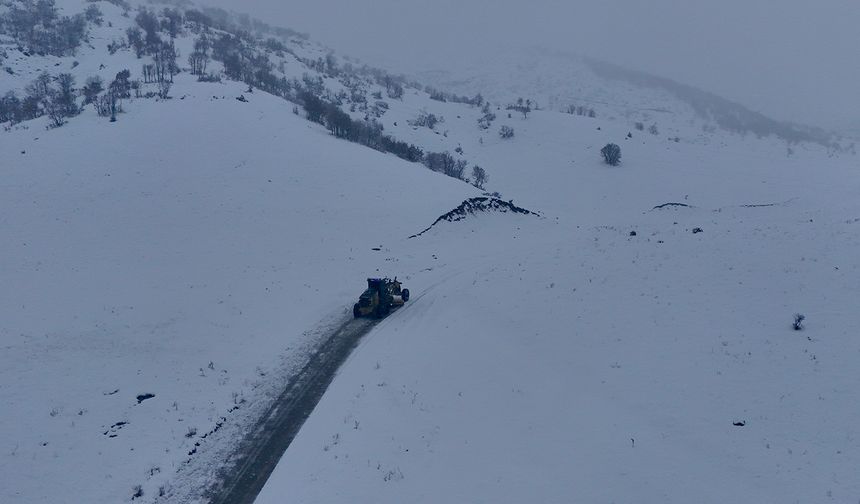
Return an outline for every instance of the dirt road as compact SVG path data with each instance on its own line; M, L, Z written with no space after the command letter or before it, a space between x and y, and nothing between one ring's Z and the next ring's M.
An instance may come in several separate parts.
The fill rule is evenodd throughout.
M304 367L289 382L282 394L240 444L238 450L238 463L235 469L207 492L210 504L252 504L282 456L331 383L338 369L358 343L376 324L378 320L350 318L339 325L317 350Z

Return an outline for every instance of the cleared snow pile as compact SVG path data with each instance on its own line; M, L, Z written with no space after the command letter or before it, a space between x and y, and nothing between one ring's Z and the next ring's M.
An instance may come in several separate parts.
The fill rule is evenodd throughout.
M501 213L514 213L538 216L541 214L516 206L510 201L505 201L492 197L474 197L466 200L454 209L439 217L428 227L422 231L408 238L414 238L419 237L441 222L455 222L463 220L469 216L484 213L496 212Z

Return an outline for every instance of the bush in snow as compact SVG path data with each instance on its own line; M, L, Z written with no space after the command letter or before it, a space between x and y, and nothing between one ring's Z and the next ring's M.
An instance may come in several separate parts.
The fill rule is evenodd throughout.
M391 84L387 86L387 94L389 98L394 99L401 99L404 93L404 89L402 85L396 82L392 82Z
M456 164L455 158L448 152L428 152L424 157L424 164L431 170L436 172L445 173L453 171Z
M98 115L104 117L110 117L111 122L115 122L117 113L122 112L121 103L122 99L130 98L131 94L132 84L129 79L130 75L130 71L124 70L116 74L115 80L110 83L105 93L96 99L94 101Z
M84 15L87 21L96 25L100 27L103 23L103 15L101 9L96 5L91 5L86 8Z
M802 324L806 317L802 314L798 313L794 315L793 329L796 331L799 331L803 329L803 325Z
M10 34L17 43L28 48L31 52L61 56L73 55L78 46L86 39L88 30L88 23L84 14L78 14L74 16L60 16L54 0L40 0L36 2L31 1L23 2L1 2L8 5L6 12L0 18L0 33Z
M159 98L164 99L168 99L170 90L172 85L170 81L164 81L158 83L158 94Z
M466 180L464 176L468 161L455 159L449 152L441 152L437 153L431 152L427 152L423 159L425 166L433 171L441 173L453 178L465 181Z
M0 98L0 123L10 122L16 122L21 120L21 102L17 95L13 91L9 91L4 96Z
M130 98L131 85L130 78L131 74L129 70L126 69L117 73L114 81L110 84L109 89L120 99L125 99Z
M499 136L503 139L509 139L513 137L514 137L514 130L512 127L505 125L501 126L501 127L499 131Z
M86 83L82 89L82 93L84 97L84 105L86 105L94 102L99 94L104 90L103 80L98 75L87 79Z
M495 114L489 113L491 114L486 114L477 120L479 129L486 130L490 128L492 121L496 118Z
M416 119L409 122L409 124L413 126L424 127L433 130L438 123L443 122L443 119L439 117L432 113L427 112L426 110L422 110L419 115Z
M445 172L446 175L457 179L465 181L466 180L464 176L465 170L468 166L468 162L464 160L457 160L454 165L453 169Z
M621 157L621 149L617 144L611 143L603 147L600 151L604 159L605 163L611 166L616 166L620 163Z
M435 89L429 88L425 88L430 96L430 99L443 102L447 102L446 97L444 92Z
M51 120L52 127L59 127L66 123L66 118L76 116L79 110L76 101L75 79L71 74L65 73L57 76L57 87L49 89L47 94L43 100L43 108Z
M302 91L299 95L299 101L304 107L306 115L306 119L313 122L322 123L326 110L326 104L312 92L308 91Z

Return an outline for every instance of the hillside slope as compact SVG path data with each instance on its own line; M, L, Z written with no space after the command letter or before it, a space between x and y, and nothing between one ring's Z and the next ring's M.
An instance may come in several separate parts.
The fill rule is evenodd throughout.
M653 162L614 170L588 164L539 166L547 176L522 178L519 187L542 194L552 212L546 219L514 225L477 219L440 226L394 250L401 258L431 249L439 261L437 283L418 275L411 280L416 301L384 322L359 347L301 431L256 502L431 502L852 502L860 493L854 469L860 462L857 342L858 252L859 185L853 167L807 165L762 157L749 164L732 162L738 151L697 167L698 158L670 150ZM802 332L791 329L794 313L807 316Z
M325 131L293 115L287 103L261 93L237 102L244 88L236 84L202 85L178 80L175 100L134 106L115 124L86 113L64 128L34 133L37 127L0 134L0 148L7 156L0 195L2 307L0 372L4 405L17 413L0 419L3 440L0 500L7 502L113 502L132 495L132 486L142 484L148 499L185 463L195 444L226 417L235 434L265 399L302 356L297 351L315 341L314 327L345 314L368 274L396 274L398 258L371 249L407 236L442 208L455 205L472 193L467 186L408 163L330 137ZM156 395L138 404L137 395Z

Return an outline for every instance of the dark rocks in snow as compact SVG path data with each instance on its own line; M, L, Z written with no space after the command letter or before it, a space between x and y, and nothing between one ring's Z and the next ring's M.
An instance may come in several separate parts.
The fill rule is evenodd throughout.
M634 237L637 236L637 232L635 231L630 231L629 235L630 237Z
M128 425L128 421L121 421L109 426L111 427L102 434L110 438L114 438L118 436L118 431L122 429L124 426Z
M236 100L245 103L249 102L248 101L245 97L244 95L240 95L240 96L236 98Z
M691 205L690 205L683 203L672 202L668 202L654 207L651 209L654 210L663 209L669 207L683 207L692 208Z
M512 204L512 200L507 202L494 197L475 197L466 200L454 209L438 218L428 227L422 231L408 238L419 237L441 222L445 221L450 222L454 222L462 220L471 215L475 215L479 213L497 212L500 213L515 213L519 214L539 216L539 214Z
M697 227L693 229L692 232L694 234L702 233L703 231L703 229L699 227Z

